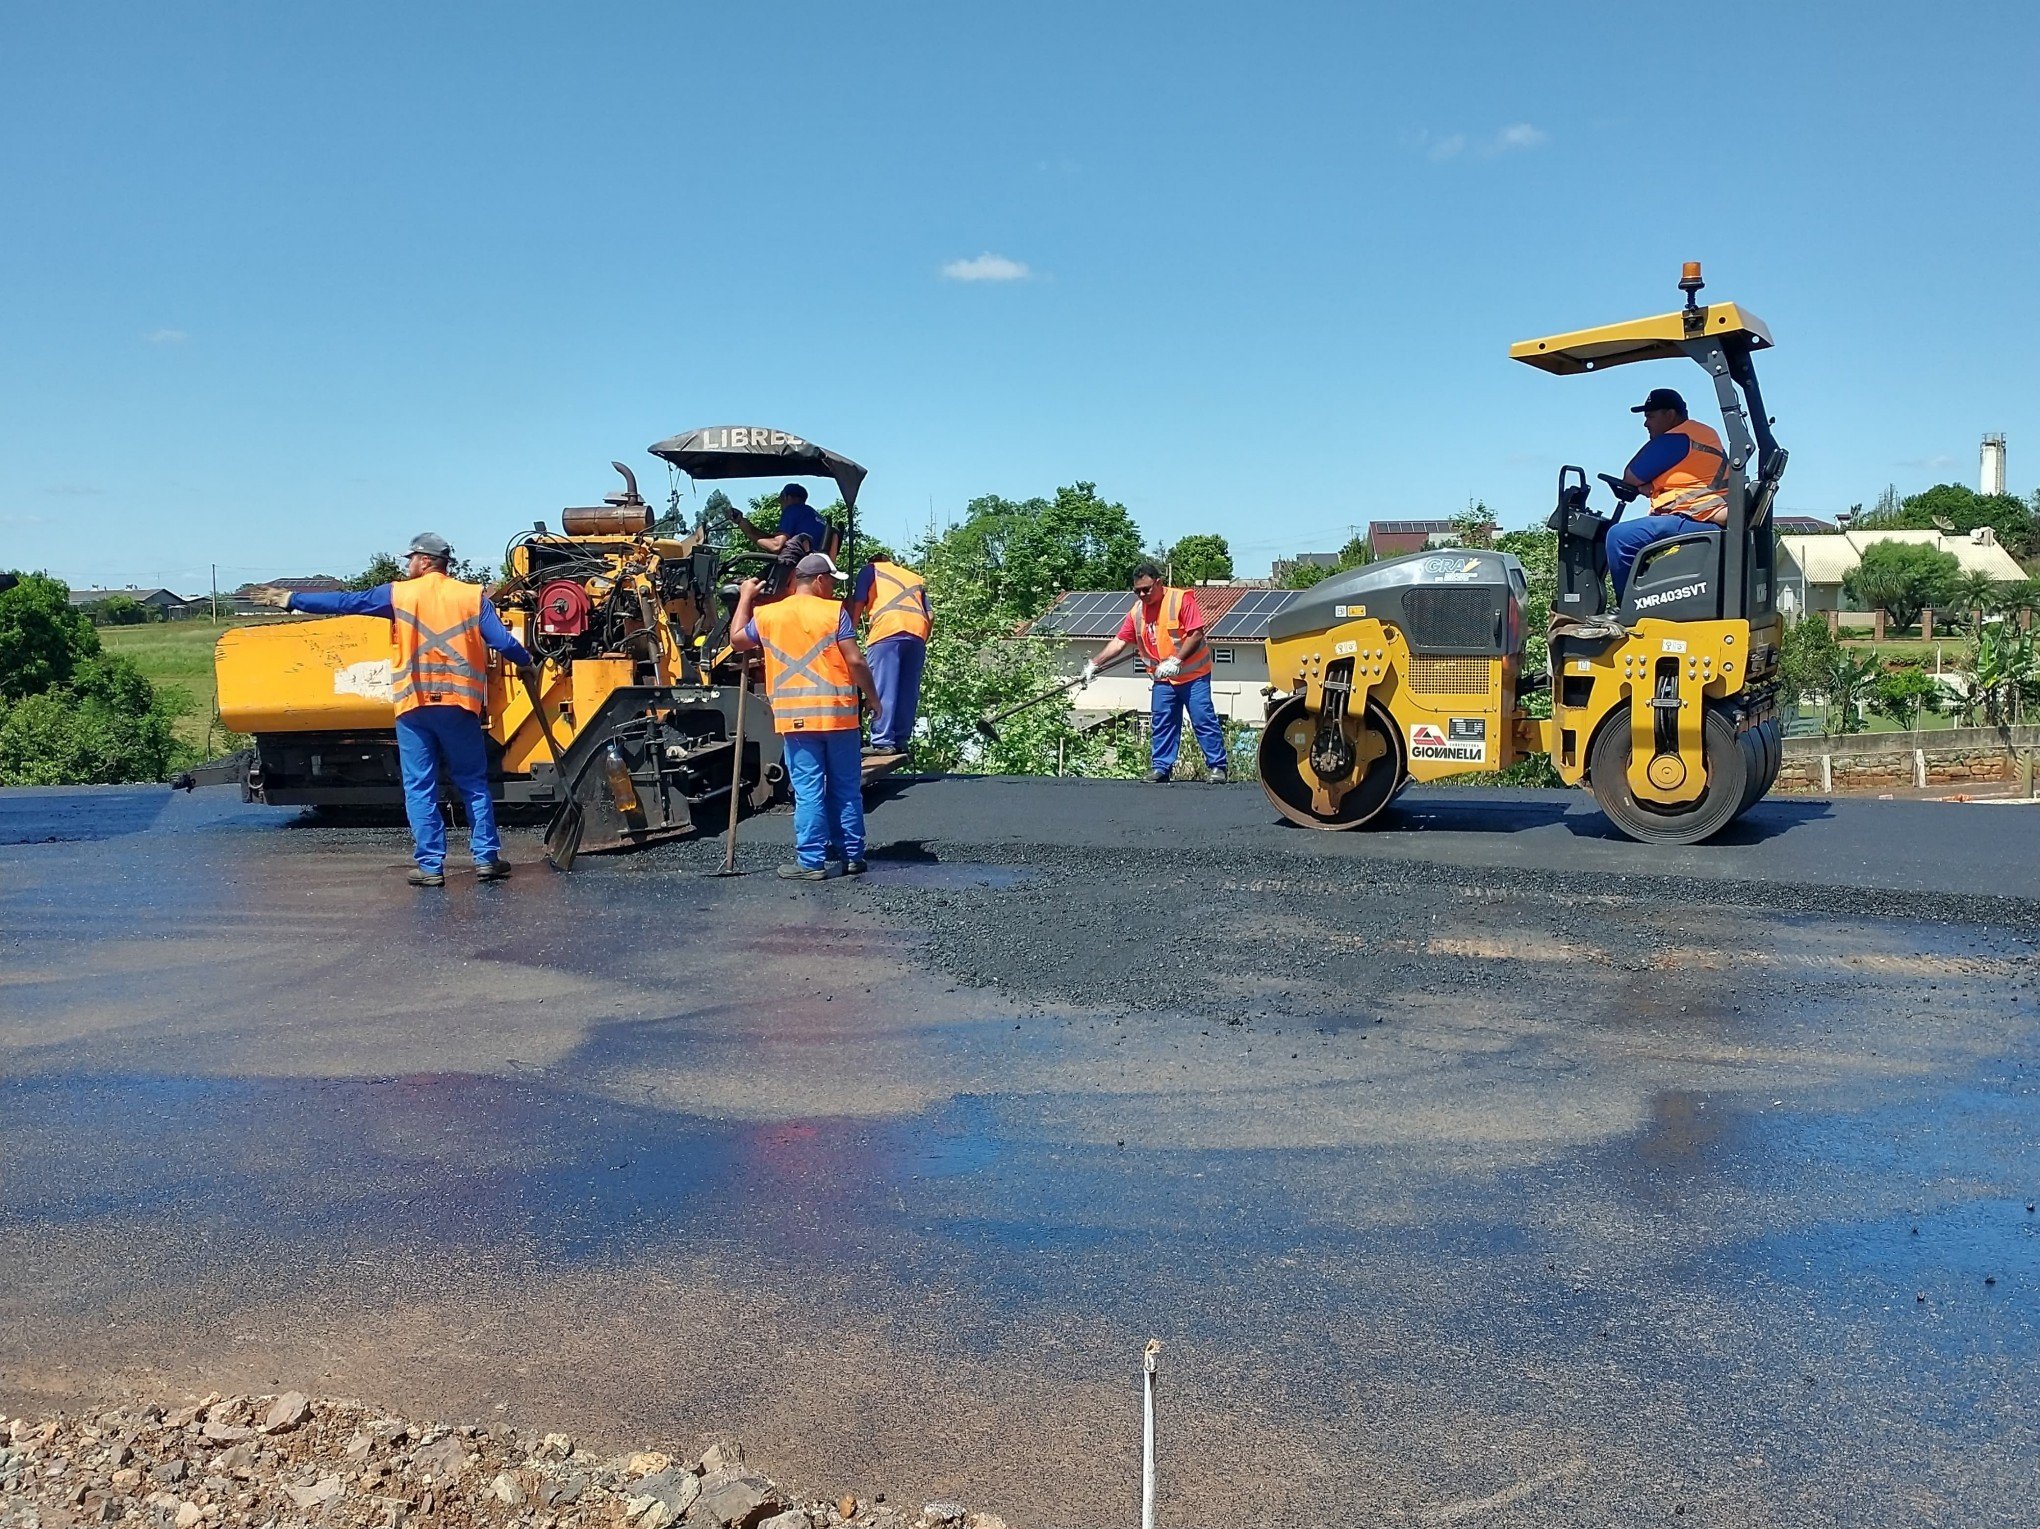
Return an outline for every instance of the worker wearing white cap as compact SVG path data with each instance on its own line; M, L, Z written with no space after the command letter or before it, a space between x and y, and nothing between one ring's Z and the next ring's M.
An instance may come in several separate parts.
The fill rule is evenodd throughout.
M834 596L838 569L826 553L808 553L794 566L792 592L782 599L765 603L760 580L743 581L731 626L731 646L738 651L763 649L767 690L794 794L796 862L779 868L782 879L822 881L838 874L859 875L866 869L860 748L859 693L872 705L876 727L882 719L881 700L866 658L856 640L850 614ZM841 852L841 871L831 863L831 849Z

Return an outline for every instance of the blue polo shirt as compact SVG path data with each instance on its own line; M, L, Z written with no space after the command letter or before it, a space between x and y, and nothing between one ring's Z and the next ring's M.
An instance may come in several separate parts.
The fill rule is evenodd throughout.
M1638 482L1647 485L1683 461L1690 452L1692 443L1686 435L1669 431L1650 440L1634 456L1628 466L1627 474Z
M808 537L811 552L823 550L827 531L826 524L820 514L811 504L797 503L782 507L777 531L790 536L804 536Z

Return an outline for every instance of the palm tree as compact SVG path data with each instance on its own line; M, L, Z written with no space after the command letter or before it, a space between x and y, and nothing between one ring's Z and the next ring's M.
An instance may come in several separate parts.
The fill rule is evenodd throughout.
M1980 630L1983 614L1994 605L2000 588L1999 582L1981 569L1963 572L1954 582L1953 592L1958 608L1968 612L1972 629Z

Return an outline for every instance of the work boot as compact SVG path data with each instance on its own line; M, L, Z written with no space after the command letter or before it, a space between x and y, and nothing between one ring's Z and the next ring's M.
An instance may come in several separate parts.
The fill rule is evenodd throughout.
M507 879L512 872L509 864L500 860L477 861L474 871L478 882L487 882Z
M860 858L856 859L849 859L843 862L842 874L846 876L859 876L865 874L868 870L868 864L866 860Z
M796 863L778 866L776 873L780 879L803 881L826 881L838 874L832 866L809 868Z
M1157 769L1150 772L1149 782L1155 784L1169 784L1172 779L1172 771Z
M408 883L415 887L442 887L446 884L443 872L428 872L420 868L414 868L407 876Z

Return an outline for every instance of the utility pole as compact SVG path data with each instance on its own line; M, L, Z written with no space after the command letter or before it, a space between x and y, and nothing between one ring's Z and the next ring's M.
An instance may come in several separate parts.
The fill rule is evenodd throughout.
M211 568L211 597L212 619L216 624L219 619L219 606L217 582L217 563L212 563Z

